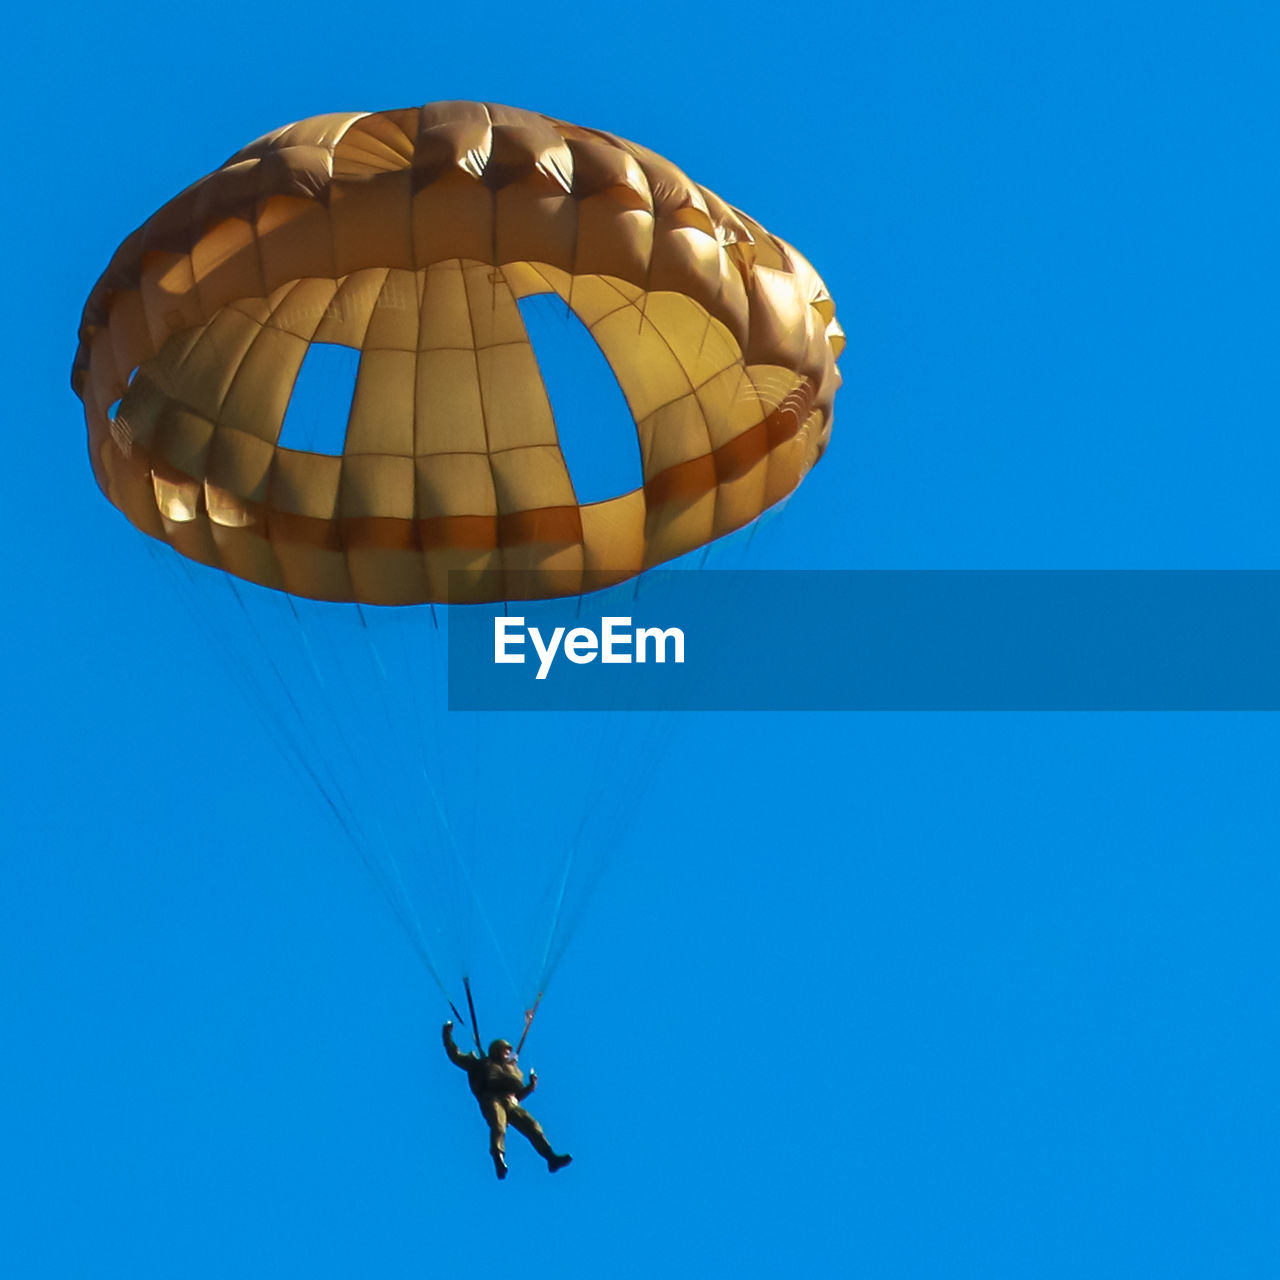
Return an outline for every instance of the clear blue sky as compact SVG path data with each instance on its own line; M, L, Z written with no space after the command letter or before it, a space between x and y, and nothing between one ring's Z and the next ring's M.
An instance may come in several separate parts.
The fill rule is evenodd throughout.
M436 1043L442 1003L357 865L138 558L136 536L95 490L68 376L82 300L118 242L164 200L269 128L315 113L471 97L523 106L641 140L802 249L827 280L850 338L831 449L779 523L765 562L802 567L1277 567L1277 21L1263 6L959 4L376 8L262 3L33 7L12 23L4 54L7 398L4 853L0 871L0 1270L17 1280L448 1277L485 1265L541 1276L1139 1277L1272 1277L1280 1273L1277 970L1280 726L1273 715L706 715L693 719L624 825L626 839L564 964L524 1059L542 1076L536 1112L576 1165L552 1180L514 1137L512 1178L493 1181L480 1118ZM840 663L839 649L817 634L805 661Z

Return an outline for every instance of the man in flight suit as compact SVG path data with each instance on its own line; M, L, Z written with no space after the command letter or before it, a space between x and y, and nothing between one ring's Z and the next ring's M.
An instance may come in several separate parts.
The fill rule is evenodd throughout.
M553 1173L569 1164L572 1156L555 1154L538 1122L520 1104L537 1086L536 1072L531 1072L528 1085L514 1058L511 1043L500 1039L492 1042L485 1056L459 1052L453 1040L453 1024L450 1020L443 1026L443 1043L451 1062L467 1072L469 1086L490 1128L490 1152L498 1179L506 1178L508 1168L505 1159L505 1131L508 1124L525 1136L547 1163L548 1170Z

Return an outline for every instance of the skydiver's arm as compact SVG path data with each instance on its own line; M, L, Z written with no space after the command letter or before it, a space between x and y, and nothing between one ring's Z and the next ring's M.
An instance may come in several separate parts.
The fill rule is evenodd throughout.
M536 1071L531 1071L528 1083L519 1090L516 1095L518 1101L522 1101L527 1097L534 1092L537 1086L537 1076Z
M452 1033L453 1025L452 1021L447 1021L444 1025L442 1031L442 1038L445 1050L451 1062L455 1065L465 1070L469 1062L475 1058L472 1053L462 1054L457 1048L454 1042Z

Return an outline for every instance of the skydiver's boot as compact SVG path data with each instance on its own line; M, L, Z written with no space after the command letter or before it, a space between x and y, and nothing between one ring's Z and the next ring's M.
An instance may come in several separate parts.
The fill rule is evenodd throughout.
M496 1151L491 1153L497 1178L501 1180L505 1179L508 1173L508 1167L505 1161L503 1153Z
M571 1163L573 1158L571 1155L567 1154L560 1155L552 1154L547 1159L548 1172L554 1173L565 1167Z

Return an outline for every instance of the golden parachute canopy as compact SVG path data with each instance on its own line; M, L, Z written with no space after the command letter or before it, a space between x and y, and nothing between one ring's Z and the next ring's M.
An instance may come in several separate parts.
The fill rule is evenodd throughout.
M103 493L140 529L189 557L254 582L313 599L381 604L572 594L623 580L746 525L797 487L828 443L843 335L823 281L798 252L651 151L607 134L507 106L451 101L393 111L316 116L260 138L164 206L120 246L85 306L71 383L84 402L92 463ZM589 330L614 372L638 432L643 485L602 501L580 502L560 448L556 422L517 301L538 294L557 294ZM279 436L298 374L313 343L339 344L359 351L358 373L341 455L283 448ZM450 570L475 571L468 596Z

